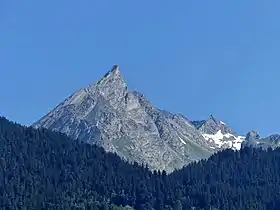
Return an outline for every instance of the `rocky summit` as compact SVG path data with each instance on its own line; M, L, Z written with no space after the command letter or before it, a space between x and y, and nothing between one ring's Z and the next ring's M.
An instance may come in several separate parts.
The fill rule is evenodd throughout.
M208 120L200 121L191 121L179 114L174 114L157 108L150 103L141 93L129 90L121 74L118 66L114 66L105 76L95 83L74 93L45 116L33 125L35 127L42 127L58 131L66 134L75 139L92 144L96 144L102 147L109 152L114 152L128 161L148 164L151 170L165 170L169 172L188 164L193 161L199 160L208 157L216 151L225 148L240 149L244 137L239 136L233 131L223 122L216 119L211 115Z
M246 136L245 140L242 144L242 148L247 147L253 147L265 149L271 148L274 149L280 146L280 135L278 134L274 134L267 137L261 138L258 132L254 131L250 131Z
M222 149L229 148L239 150L241 147L242 142L244 141L245 137L241 136L239 136L225 123L214 118L213 115L209 115L211 116L206 120L202 121L194 121L192 122L195 127L200 131L205 139L213 143L214 143L214 145L213 149Z

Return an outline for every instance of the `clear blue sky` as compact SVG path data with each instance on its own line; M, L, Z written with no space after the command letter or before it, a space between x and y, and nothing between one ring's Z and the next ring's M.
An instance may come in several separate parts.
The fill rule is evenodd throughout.
M114 0L104 1L50 0L46 1L30 0L0 0L0 114L12 120L28 125L41 117L76 90L100 78L114 64L119 64L122 72L130 88L135 89L145 94L149 100L159 107L177 113L181 113L191 119L203 119L212 114L226 122L241 134L253 129L257 130L263 135L280 131L280 99L279 95L280 63L280 0L236 0L232 1L218 0L209 1L185 0L172 1L168 0L118 1Z

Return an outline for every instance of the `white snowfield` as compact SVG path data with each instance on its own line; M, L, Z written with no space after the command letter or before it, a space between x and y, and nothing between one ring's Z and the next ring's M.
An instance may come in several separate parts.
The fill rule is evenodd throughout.
M203 136L206 140L214 142L217 146L218 148L222 148L224 146L228 146L226 147L231 148L235 150L239 150L241 149L241 145L242 143L245 139L245 137L241 136L236 136L230 133L222 134L221 130L220 130L215 134L202 134ZM230 141L229 140L230 138L234 139Z

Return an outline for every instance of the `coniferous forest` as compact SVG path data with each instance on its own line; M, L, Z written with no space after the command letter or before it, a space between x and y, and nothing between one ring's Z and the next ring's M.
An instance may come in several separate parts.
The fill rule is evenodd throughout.
M11 122L4 118L0 118L0 209L86 209L100 210L117 209L155 210L210 209L280 209L280 149L264 151L260 149L246 148L240 151L225 150L214 155L210 159L191 164L182 169L169 174L164 171L149 171L147 166L127 163L114 154L107 153L101 148L70 139L65 135L43 129L34 129L30 127L25 127Z

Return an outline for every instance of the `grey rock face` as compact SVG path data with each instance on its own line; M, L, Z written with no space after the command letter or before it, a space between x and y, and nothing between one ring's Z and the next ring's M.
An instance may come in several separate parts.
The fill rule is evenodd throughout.
M256 131L252 131L248 133L245 140L242 144L242 148L247 147L263 148L264 149L270 148L274 149L280 146L280 135L276 134L268 136L269 137L261 138L260 136Z
M247 147L257 147L259 143L260 137L260 135L255 131L250 131L252 132L248 132L246 136L245 140L242 144L242 148Z
M226 134L228 133L235 134L235 132L223 122L216 119L215 119L213 115L209 115L211 116L206 120L202 121L193 121L193 123L201 132L209 134L215 134L219 131L221 131L222 134Z
M35 127L43 127L62 132L75 139L103 147L106 151L115 152L120 156L130 161L135 161L139 163L147 163L151 169L164 170L170 172L176 168L180 168L188 163L208 157L215 151L222 148L226 144L218 145L212 138L217 139L217 134L220 142L227 141L226 137L236 139L238 138L233 131L224 124L216 120L211 116L208 120L198 123L191 122L182 116L170 113L156 108L140 93L128 90L125 82L120 73L118 66L114 66L105 76L96 83L89 86L78 91L69 97L49 113L33 125ZM221 131L222 138L219 136Z
M246 136L246 141L253 142L255 142L260 139L260 135L255 131L253 131L249 132Z

